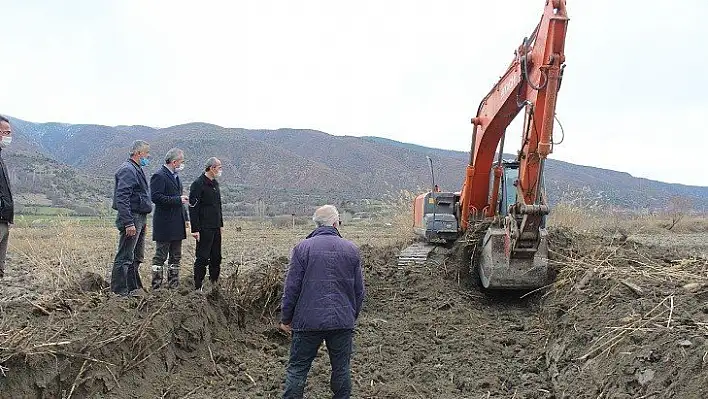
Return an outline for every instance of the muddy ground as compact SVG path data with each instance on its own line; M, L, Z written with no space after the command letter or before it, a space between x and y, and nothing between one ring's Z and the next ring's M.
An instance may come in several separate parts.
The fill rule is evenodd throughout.
M554 284L535 293L484 293L455 251L434 253L426 266L398 267L394 258L400 247L365 247L367 299L356 332L352 374L355 398L702 398L708 395L708 266L704 244L664 246L623 237L605 238L554 229L552 236ZM0 398L274 398L280 396L290 341L275 328L287 258L275 258L250 273L237 274L225 279L222 288L203 295L192 291L186 278L180 291L157 291L142 298L120 299L107 294L102 277L88 274L77 285L48 296L18 296L3 302L0 329ZM313 366L307 388L309 398L328 398L329 363L323 347Z

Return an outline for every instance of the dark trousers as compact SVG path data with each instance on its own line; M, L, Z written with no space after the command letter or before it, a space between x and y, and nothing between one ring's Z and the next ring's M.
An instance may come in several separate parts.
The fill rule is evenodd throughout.
M333 394L333 399L340 399L349 398L351 394L350 360L352 353L353 329L345 330L293 332L289 362L286 371L286 375L284 399L295 399L303 398L308 372L323 340L326 344L331 365L330 387Z
M179 271L181 258L182 240L176 240L174 241L157 241L156 244L155 254L152 261L152 288L156 289L161 287L164 278L163 267L165 261L168 261L167 275L169 288L176 288L179 284Z
M113 266L111 278L111 288L112 292L123 295L126 295L135 289L143 287L139 273L139 266L144 260L146 228L147 214L134 214L134 219L136 231L135 235L131 237L126 236L125 231L125 227L121 225L116 220L116 226L120 232L118 247Z
M10 230L8 222L0 222L0 278L3 278L4 274L6 260L6 256L8 245L9 234Z
M194 274L195 288L198 289L202 287L203 281L206 275L207 266L209 270L209 279L212 283L217 281L220 273L220 268L222 259L221 252L221 230L217 228L200 229L200 238L196 245L196 257L194 265Z

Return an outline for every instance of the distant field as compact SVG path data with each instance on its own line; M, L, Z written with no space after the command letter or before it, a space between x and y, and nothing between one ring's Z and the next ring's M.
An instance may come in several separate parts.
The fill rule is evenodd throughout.
M590 232L619 233L626 235L640 235L644 234L655 235L682 233L708 233L708 214L692 214L682 211L648 214L636 214L600 209L590 209L573 206L566 204L561 204L552 208L548 220L549 226L562 226Z
M65 216L74 215L75 211L67 208L56 207L46 206L26 206L22 208L21 215L31 216L40 215L48 216L61 215Z
M60 213L54 214L21 214L15 216L15 227L44 227L63 223L68 220L70 220L72 224L91 225L108 225L112 222L113 218L105 218L93 216L70 216Z

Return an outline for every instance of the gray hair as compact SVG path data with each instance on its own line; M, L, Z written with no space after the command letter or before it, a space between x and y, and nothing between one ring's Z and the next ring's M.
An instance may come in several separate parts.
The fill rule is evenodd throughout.
M140 152L145 152L143 151L149 150L150 145L145 141L141 140L135 140L132 144L130 155L132 156Z
M184 156L184 151L178 148L172 148L166 153L165 158L165 163L168 164L176 160L182 159Z
M221 162L215 157L211 157L206 161L205 166L205 171L207 171L211 168L215 166Z
M334 224L339 222L339 215L338 211L336 207L332 205L325 205L318 208L314 213L312 219L313 221L318 227L323 226L333 226Z

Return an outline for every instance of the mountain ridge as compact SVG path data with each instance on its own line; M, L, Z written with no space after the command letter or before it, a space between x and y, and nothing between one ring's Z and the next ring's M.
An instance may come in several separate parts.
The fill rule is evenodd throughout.
M218 156L224 164L223 186L230 211L241 214L252 212L257 202L266 201L275 213L290 213L321 202L341 202L394 196L401 191L415 193L429 189L431 184L427 155L432 158L437 182L443 190L456 191L461 186L468 157L466 152L427 147L374 136L335 136L315 129L254 129L230 128L202 122L191 122L163 128L155 128L139 125L123 125L113 126L51 122L37 123L10 118L17 139L9 150L32 154L38 167L52 161L75 173L71 179L81 179L91 187L89 196L74 192L73 198L84 205L96 200L97 193L102 193L104 201L112 194L112 176L119 163L127 158L130 144L136 139L143 139L151 144L152 165L145 169L150 174L162 163L162 156L169 148L177 146L185 150L187 167L183 173L186 179L192 179L201 173L203 162L210 156ZM551 203L568 202L595 208L605 207L638 210L664 209L673 197L689 198L695 210L708 210L708 187L693 186L633 177L629 173L549 159L547 163L546 185Z

